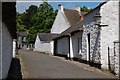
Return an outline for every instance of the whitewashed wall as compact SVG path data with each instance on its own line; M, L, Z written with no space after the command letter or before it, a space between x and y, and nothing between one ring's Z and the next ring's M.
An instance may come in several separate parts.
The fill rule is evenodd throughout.
M73 57L78 58L80 58L80 56L82 49L82 32L78 32L71 36L72 37L72 41L73 49L72 47L73 51Z
M1 48L2 46L2 41L1 43L2 35L2 22L0 20L0 79L2 79L1 76L2 78L1 74L2 75L1 73L2 69L1 71L2 64L1 66L2 61L1 63L2 60L2 56L1 58L2 52L1 54L2 50ZM0 3L1 5L1 1ZM1 18L1 14L0 16Z
M0 79L2 79L2 78L1 74L2 76L1 71L1 66L2 68L1 61L1 56L2 52L1 54L1 49L2 41L1 43L2 36L1 32L2 34L2 20L1 22L2 18L2 14L0 14ZM0 12L2 12L2 2L0 0Z
M110 56L114 56L114 49L113 51L114 47L114 43L113 42L119 39L119 3L116 1L110 1L108 2L101 7L101 11L100 12L102 17L101 18L101 24L103 25L107 25L109 26L102 27L101 30L101 60L102 68L104 69L108 69L108 46L110 49Z
M51 41L50 43L51 47L50 45L51 49L51 54L54 55L54 41Z
M6 24L2 24L2 46L1 44L2 50L2 61L1 59L2 65L2 77L3 79L7 77L10 66L12 58L13 48L13 42L12 38L5 25Z
M55 20L51 29L51 33L60 33L64 31L69 27L70 27L70 26L66 18L65 17L64 12L63 12L59 10Z
M57 42L57 54L66 55L70 54L69 53L69 38L65 37L58 39Z
M13 42L13 58L15 58L16 52L16 39L14 39Z
M39 39L38 34L35 42L35 47L34 51L44 52L47 53L51 53L51 46L50 42L43 42Z

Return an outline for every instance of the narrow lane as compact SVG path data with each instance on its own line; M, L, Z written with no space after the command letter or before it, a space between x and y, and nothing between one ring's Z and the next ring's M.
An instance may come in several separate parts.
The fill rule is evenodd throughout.
M30 79L40 79L44 78L47 79L51 79L55 78L56 80L56 78L60 79L64 78L63 79L65 78L72 79L77 79L86 78L84 79L90 78L88 79L93 78L111 78L112 76L101 73L95 72L93 72L86 70L82 67L78 66L74 64L68 63L68 62L52 56L40 53L31 51L19 51L19 55L20 55L22 60L24 64L25 69L28 74L27 78Z

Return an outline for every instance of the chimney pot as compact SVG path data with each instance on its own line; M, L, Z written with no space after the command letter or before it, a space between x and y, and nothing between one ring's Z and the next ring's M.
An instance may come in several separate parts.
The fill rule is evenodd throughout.
M61 12L63 12L63 5L61 4L59 4L58 7Z
M80 6L76 6L75 9L76 10L80 13L81 13L81 9Z

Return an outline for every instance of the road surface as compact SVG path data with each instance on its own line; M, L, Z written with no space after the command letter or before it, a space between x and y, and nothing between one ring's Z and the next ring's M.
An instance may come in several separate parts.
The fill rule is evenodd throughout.
M24 68L23 72L24 78L31 79L49 79L47 80L52 79L96 79L94 78L100 79L98 78L105 79L103 78L109 79L114 77L113 75L109 75L105 73L98 71L94 70L92 71L88 70L91 68L87 69L86 70L84 66L80 66L80 64L74 64L74 61L65 60L65 59L54 56L49 55L41 53L31 51L27 51L23 50L21 51L19 51L20 59L21 57L22 68Z

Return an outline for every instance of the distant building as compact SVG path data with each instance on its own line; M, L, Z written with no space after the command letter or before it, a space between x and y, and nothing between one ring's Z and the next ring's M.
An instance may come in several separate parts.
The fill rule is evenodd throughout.
M23 31L19 32L17 32L17 45L18 49L24 49L22 48L27 49L28 46L26 40L27 32Z
M0 79L5 79L7 77L10 66L12 60L13 54L13 39L16 39L16 6L15 8L16 2L0 2L0 12L2 12L2 15L0 15L0 19L1 17L0 22Z
M51 44L53 37L54 39L57 35L58 37L58 34L46 33L38 33L36 39L35 43L35 47L34 51L37 51L51 54L53 52L51 48L52 48L52 44Z

